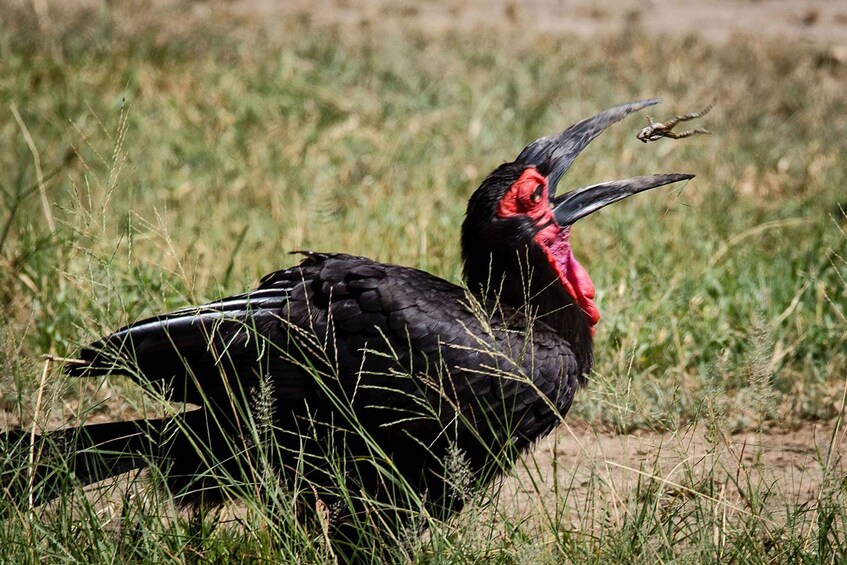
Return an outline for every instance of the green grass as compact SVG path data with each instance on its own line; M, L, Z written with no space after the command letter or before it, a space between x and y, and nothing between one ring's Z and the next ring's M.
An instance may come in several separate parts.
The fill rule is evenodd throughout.
M527 142L619 102L654 96L665 97L656 119L718 103L704 121L715 135L643 145L633 137L645 118L630 118L594 143L563 181L564 187L654 172L693 172L699 176L685 186L625 202L582 222L574 230L575 251L597 285L601 311L592 384L579 394L568 420L610 430L679 430L705 420L728 432L833 420L840 414L847 363L847 198L847 99L843 96L847 68L827 58L822 48L737 39L715 46L690 37L646 39L635 31L584 41L518 37L510 31L472 36L357 33L283 23L271 30L253 22L211 21L200 27L128 8L103 9L40 32L29 9L0 8L0 295L3 301L0 396L8 425L60 424L82 415L104 418L131 416L146 402L138 389L116 379L102 384L69 382L52 367L42 403L36 410L43 354L72 355L80 344L139 317L245 290L262 275L297 261L287 252L298 249L344 251L425 269L450 280L460 281L458 236L466 199L489 170L514 157ZM579 517L573 530L556 520L523 522L498 511L437 526L410 551L414 560L515 562L537 551L543 560L605 561L643 559L830 561L845 550L843 486L829 482L813 508L787 507L775 526L770 507L750 505L713 537L726 508L715 489L690 475L696 495L665 505L665 491L647 479L620 500L630 511L617 523L601 515ZM118 535L97 519L22 520L0 534L0 553L26 560L156 561L272 558L278 555L325 559L309 533L281 533L269 525L266 506L248 503L247 528L217 527L176 515L165 522L140 511ZM42 205L33 148L43 173L48 210Z

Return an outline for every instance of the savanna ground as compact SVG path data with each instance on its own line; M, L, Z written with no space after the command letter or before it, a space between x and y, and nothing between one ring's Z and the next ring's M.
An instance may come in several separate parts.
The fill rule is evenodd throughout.
M36 0L0 6L0 292L3 302L0 390L2 427L52 428L77 422L131 418L159 407L127 381L71 382L42 355L72 355L80 344L139 317L249 289L262 274L293 263L293 249L341 250L420 268L460 281L458 234L466 199L488 170L513 157L527 142L619 102L660 95L657 119L718 103L702 122L714 135L643 145L634 138L645 117L631 117L594 142L563 181L564 187L653 172L694 172L693 182L611 207L574 228L575 251L594 279L603 316L596 335L597 367L561 429L540 444L505 482L448 524L435 524L397 558L423 562L667 561L840 562L847 550L844 408L847 384L847 2L722 1L689 4L507 2L363 3L177 2L53 2ZM104 561L331 560L319 535L286 533L257 499L198 522L164 508L165 519L119 486L103 494L69 495L54 509L21 513L0 528L0 556L14 562Z

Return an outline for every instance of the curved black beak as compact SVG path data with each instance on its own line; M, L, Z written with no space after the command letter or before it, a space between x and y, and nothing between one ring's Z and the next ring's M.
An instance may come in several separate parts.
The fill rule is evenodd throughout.
M551 197L555 195L558 182L579 154L598 136L607 128L635 111L660 103L661 99L645 99L616 106L572 125L560 133L537 139L524 148L516 160L517 163L535 166L548 179L548 190Z
M561 226L571 225L580 219L608 205L643 191L673 183L694 178L694 174L681 174L673 173L638 177L601 183L580 188L552 199L551 203L554 207L554 213L557 223Z
M634 112L659 103L661 99L646 99L616 106L577 123L557 134L540 138L529 144L519 155L516 162L536 167L548 179L548 189L557 222L561 225L570 225L582 218L610 204L649 189L693 178L693 174L662 174L601 183L577 189L561 196L555 197L558 182L583 150L608 127Z

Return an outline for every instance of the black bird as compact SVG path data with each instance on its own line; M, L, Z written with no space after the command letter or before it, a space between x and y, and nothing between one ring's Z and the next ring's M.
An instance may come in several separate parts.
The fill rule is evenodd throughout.
M348 557L354 554L365 521L393 533L423 510L443 519L462 508L469 488L485 485L563 418L593 365L593 332L599 318L590 277L574 256L569 237L573 223L609 204L648 189L692 178L691 174L665 174L596 184L556 196L557 184L579 153L608 126L659 100L646 100L617 106L528 145L515 160L497 167L471 196L461 234L466 289L422 271L343 254L307 252L299 265L267 275L254 291L134 323L82 349L77 362L67 365L67 373L78 378L123 373L142 383L154 383L173 400L189 403L197 408L158 419L98 424L53 431L35 438L41 457L33 472L34 481L5 481L22 492L33 486L37 503L51 499L65 486L55 466L65 466L81 486L154 463L161 469L172 492L183 500L215 504L242 487L246 492L262 481L262 469L269 469L286 487L298 489L329 507L333 537ZM6 443L17 440L28 449L28 432L6 433Z

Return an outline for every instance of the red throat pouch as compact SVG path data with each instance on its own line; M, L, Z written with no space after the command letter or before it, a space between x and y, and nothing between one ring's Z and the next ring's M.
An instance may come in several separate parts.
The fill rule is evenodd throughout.
M562 228L555 224L551 224L536 235L536 241L545 251L551 264L563 285L583 311L589 320L591 335L594 335L596 325L600 318L599 310L593 300L595 296L595 287L588 273L576 259L573 254L569 239L569 227Z

